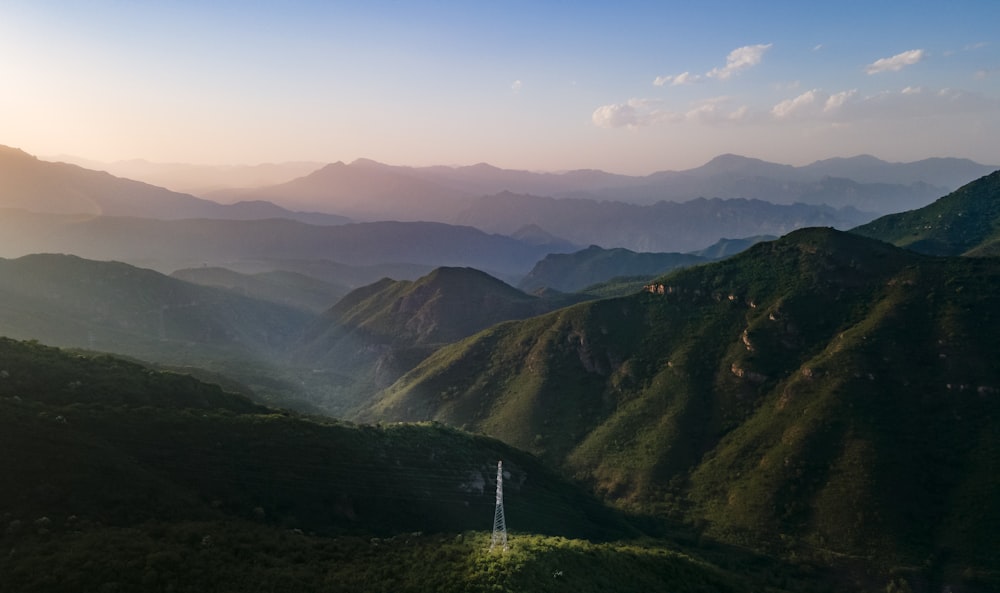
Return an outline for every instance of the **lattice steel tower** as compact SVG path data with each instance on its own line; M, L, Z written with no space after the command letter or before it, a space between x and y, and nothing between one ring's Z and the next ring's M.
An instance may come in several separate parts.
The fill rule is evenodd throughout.
M496 484L496 503L493 530L490 551L499 545L504 552L508 551L508 543L503 504L503 487L502 482L503 478L502 467L502 461L498 461L497 477Z

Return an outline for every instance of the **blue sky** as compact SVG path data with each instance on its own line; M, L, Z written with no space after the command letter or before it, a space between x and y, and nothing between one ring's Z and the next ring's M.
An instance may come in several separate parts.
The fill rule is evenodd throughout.
M0 142L41 155L69 154L100 160L143 158L154 161L229 164L304 160L328 162L365 157L400 165L492 163L504 167L544 170L595 168L627 173L688 168L728 152L794 164L865 153L900 162L935 156L960 156L1000 165L1000 2L683 2L188 2L1 0L0 5Z

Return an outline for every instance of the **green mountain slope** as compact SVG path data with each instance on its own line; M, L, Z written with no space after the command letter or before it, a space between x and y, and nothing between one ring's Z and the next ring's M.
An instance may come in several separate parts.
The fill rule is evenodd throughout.
M856 234L882 240L914 251L935 255L996 255L1000 250L1000 171L996 171L966 185L923 208L882 217L852 230Z
M5 485L0 491L1 592L108 591L491 591L644 590L664 586L687 592L760 590L779 566L736 553L725 554L727 570L657 542L598 543L631 534L616 514L540 465L537 459L495 441L436 426L357 427L275 412L185 376L157 372L110 357L85 358L40 345L0 339L0 466ZM494 503L495 460L504 460L504 492L512 549L507 555L487 550ZM565 537L588 537L596 541L569 540Z
M226 373L267 395L295 393L298 387L281 378L285 373L277 363L312 316L292 308L249 298L219 289L195 285L148 270L116 262L98 262L67 255L29 255L15 260L0 260L0 335L22 339L35 339L55 345L118 353L163 364L201 367Z
M795 540L819 550L904 563L930 562L948 549L951 561L987 567L1000 552L992 535L1000 525L1000 512L975 502L999 497L1000 371L994 356L1000 349L1000 261L929 258L856 236L825 229L805 229L715 264L682 270L662 279L663 294L644 293L578 305L528 320L501 324L434 354L384 392L364 417L391 420L433 419L492 435L535 453L592 484L605 497L626 506L686 518L731 541L767 548Z
M294 354L297 363L342 378L333 382L341 384L324 403L333 412L341 414L353 404L380 388L386 387L442 345L464 338L499 322L538 315L579 299L570 295L556 295L546 298L528 295L489 275L471 268L439 268L415 281L397 281L386 278L373 284L352 291L309 326Z
M724 238L705 248L692 252L695 255L712 260L723 259L744 251L753 245L762 241L771 241L779 238L772 235L757 235L757 236L735 239L730 239Z
M3 405L4 473L16 487L2 490L3 507L21 516L69 516L124 526L141 516L163 520L233 517L254 518L258 506L276 523L328 534L359 527L366 533L423 530L463 530L490 524L494 500L492 482L498 459L504 459L510 512L542 534L597 535L604 529L623 529L611 513L540 466L537 461L498 442L436 426L356 427L280 413L185 376L158 372L111 357L76 357L49 347L1 339L0 399ZM597 523L584 519L584 512L593 512Z
M575 292L592 285L604 282L616 277L645 275L654 276L662 274L679 267L692 265L706 261L695 255L676 253L638 253L624 248L606 249L593 245L589 248L568 254L550 254L538 262L518 286L523 290L530 292L546 287L565 292Z
M172 273L172 277L196 284L229 289L239 294L296 308L308 313L319 314L343 297L350 290L345 286L337 285L293 271L279 270L246 274L219 267L183 268Z

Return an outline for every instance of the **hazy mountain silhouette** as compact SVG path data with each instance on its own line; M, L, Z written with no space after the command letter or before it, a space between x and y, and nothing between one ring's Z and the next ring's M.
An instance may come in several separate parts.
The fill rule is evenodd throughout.
M0 262L0 334L20 339L35 339L54 345L113 352L163 364L200 367L228 373L251 387L262 384L279 385L282 372L278 361L312 316L293 308L241 296L222 289L199 286L144 269L117 262L99 262L66 255L38 254ZM273 375L260 383L266 373Z
M867 156L819 161L799 168L730 154L720 156L699 167L681 171L663 171L644 176L626 176L591 170L548 173L501 169L484 163L463 167L408 167L388 165L365 159L346 164L339 161L300 179L251 191L231 190L210 195L222 200L251 199L271 200L289 207L313 209L369 220L392 218L454 222L449 214L464 206L466 200L504 192L563 198L569 197L650 205L660 201L685 202L700 198L746 198L781 204L804 203L839 208L848 206L879 214L916 208L993 169L965 159L928 159L911 163L890 163Z
M89 170L75 165L42 161L18 149L0 146L0 208L22 209L38 213L126 216L173 220L194 218L241 219L283 218L319 224L333 225L349 222L347 218L329 214L294 212L271 203L256 201L225 205L132 180L115 177L105 172Z
M134 180L184 193L199 195L218 190L236 188L252 188L283 183L318 170L325 163L309 162L289 162L252 165L199 165L184 163L161 163L137 159L109 162L96 161L72 156L62 155L44 159L75 164L88 169L105 171L115 176Z
M846 229L871 219L872 215L848 208L836 209L826 206L794 205L778 205L758 200L732 199L699 199L683 203L663 202L651 205L644 205L576 199L561 199L503 193L477 199L455 216L457 222L492 232L509 234L527 225L534 225L576 244L593 244L607 248L620 246L638 252L687 252L704 248L722 238L761 235L782 235L795 229L812 226L829 226Z
M997 167L988 165L983 165L967 159L949 158L930 158L907 163L888 163L870 155L861 155L848 158L834 158L817 161L800 169L815 177L832 177L849 179L861 183L900 184L904 185L921 184L954 189L986 174Z
M244 274L220 267L205 267L180 269L172 273L172 277L196 284L227 289L239 294L296 308L306 312L319 313L327 309L351 290L346 286L333 284L308 275L286 270L277 270Z
M348 165L341 162L330 164L308 175L282 184L250 190L228 190L210 193L211 197L225 201L236 200L272 200L290 207L310 209L340 214L358 220L399 220L410 221L429 220L442 221L447 219L465 193L435 180L426 180L414 175L407 168L386 166L372 161L359 160Z
M327 260L355 266L383 264L415 264L425 266L470 266L503 277L518 277L528 271L534 263L554 250L550 246L526 243L506 236L485 233L472 227L428 222L380 222L327 226L316 226L283 219L251 220L246 221L198 219L171 221L133 218L48 215L9 210L0 215L0 256L14 257L37 252L63 252L99 260L119 260L168 272L181 268L209 265L227 265L231 262L271 260Z
M371 284L385 277L401 280L414 280L431 272L436 266L424 264L390 263L363 265L351 265L320 258L298 259L264 258L256 259L252 258L224 263L223 267L244 275L264 275L290 273L312 278L329 285L346 287L348 291L363 286ZM322 310L326 309L333 303L328 303Z
M662 200L682 202L702 197L759 199L778 204L802 203L838 207L851 207L880 214L905 210L925 205L938 196L992 169L964 159L948 159L921 161L909 164L894 164L867 157L821 161L802 167L782 165L736 155L728 154L719 156L702 166L690 170L658 172L648 176L645 183L631 187L582 193L576 196L649 204Z

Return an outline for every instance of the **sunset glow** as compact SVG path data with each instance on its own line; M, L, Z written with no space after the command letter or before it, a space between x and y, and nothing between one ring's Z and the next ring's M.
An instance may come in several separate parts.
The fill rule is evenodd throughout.
M105 161L140 158L153 161L228 164L301 160L329 162L365 157L401 165L492 163L501 167L543 170L595 168L630 174L691 167L728 152L792 164L866 153L897 162L944 155L1000 163L1000 43L996 33L1000 4L992 1L843 3L770 2L765 8L746 2L504 3L489 5L443 2L140 3L136 2L5 1L0 22L0 142L45 156L70 155Z

